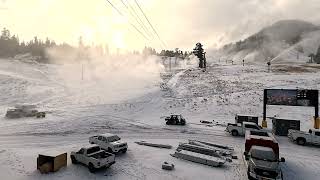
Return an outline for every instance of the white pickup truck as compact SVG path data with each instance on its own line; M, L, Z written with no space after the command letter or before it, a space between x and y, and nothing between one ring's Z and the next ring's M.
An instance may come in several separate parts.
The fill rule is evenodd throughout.
M101 149L99 146L95 145L90 145L92 146L85 147L76 152L71 152L71 153L70 157L73 164L81 163L87 166L90 172L94 173L97 169L110 167L111 165L115 163L115 155L107 152Z
M314 129L310 129L309 132L305 132L296 130L289 129L288 131L288 135L289 139L295 142L300 145L310 144L319 145L320 145L320 130Z
M246 132L246 130L262 130L262 127L252 122L244 122L241 124L234 124L228 123L226 130L228 132L232 134L232 136L244 136Z
M108 133L104 134L98 135L97 136L93 136L89 138L89 143L91 144L95 144L99 145L102 149L106 150L111 153L116 153L121 152L126 153L128 146L126 142L121 141L121 138L116 135Z

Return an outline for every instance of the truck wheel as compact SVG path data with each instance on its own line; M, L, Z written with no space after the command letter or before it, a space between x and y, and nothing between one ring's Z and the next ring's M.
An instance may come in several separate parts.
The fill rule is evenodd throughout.
M237 130L233 130L232 132L232 136L238 136L238 134L239 134Z
M91 173L94 173L96 170L92 163L89 163L88 168Z
M127 148L126 148L122 150L122 153L126 153L127 152Z
M298 138L297 140L297 144L300 145L305 145L306 141L304 138Z
M71 156L71 160L72 164L77 164L77 161L75 157L73 156Z

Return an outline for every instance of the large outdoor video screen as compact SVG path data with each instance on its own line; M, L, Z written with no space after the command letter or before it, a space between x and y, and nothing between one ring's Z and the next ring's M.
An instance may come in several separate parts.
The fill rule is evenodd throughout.
M267 104L270 105L281 105L296 106L297 104L297 91L295 90L286 90L270 89L272 90L267 90Z
M316 90L304 90L306 89L301 90L295 89L297 90L287 89L267 89L265 93L266 93L266 104L271 105L276 105L295 106L317 106L318 104L318 91Z

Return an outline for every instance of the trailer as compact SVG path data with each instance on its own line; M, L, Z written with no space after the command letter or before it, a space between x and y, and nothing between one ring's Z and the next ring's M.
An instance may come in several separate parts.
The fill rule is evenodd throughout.
M272 130L275 135L283 136L287 136L288 134L288 130L291 129L300 131L300 121L298 120L294 120L282 119L274 118L272 119L272 123L273 125Z
M236 113L235 119L235 123L239 123L242 124L244 122L252 122L256 124L258 124L258 116L249 115L237 114Z

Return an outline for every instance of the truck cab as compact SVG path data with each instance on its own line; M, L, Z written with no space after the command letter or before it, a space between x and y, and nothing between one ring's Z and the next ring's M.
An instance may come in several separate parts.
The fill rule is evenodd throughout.
M272 148L268 147L258 146L252 146L249 152L250 153L245 154L245 158L247 162L248 166L247 174L249 179L274 179L278 180L279 179L283 180L283 176L280 165L280 162L285 162L285 158L278 159L277 155Z
M257 123L249 122L244 122L241 124L233 124L229 123L227 126L226 131L230 133L231 133L232 136L244 136L247 129L248 130L262 130L262 127L256 124Z

